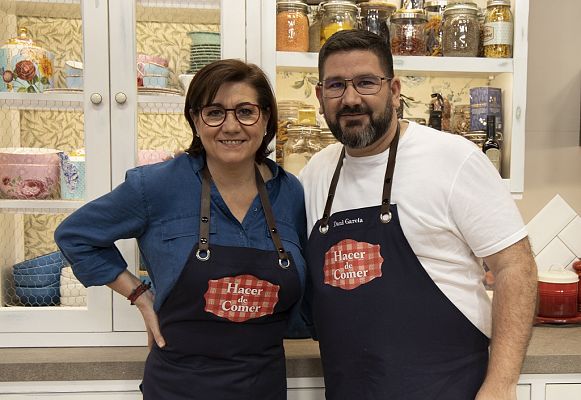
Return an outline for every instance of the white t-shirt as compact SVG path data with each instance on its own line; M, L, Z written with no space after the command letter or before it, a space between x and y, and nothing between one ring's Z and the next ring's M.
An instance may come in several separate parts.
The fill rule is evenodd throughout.
M491 304L482 282L484 274L480 259L505 249L527 235L523 221L508 189L491 163L477 146L462 137L438 131L410 122L399 143L392 189L391 203L397 205L402 229L411 247L422 265L439 288L476 327L489 337L491 333ZM367 157L352 157L346 155L339 179L331 213L380 205L389 150L380 154ZM331 180L342 148L342 144L334 144L315 154L299 176L304 187L308 229L309 233L323 213Z

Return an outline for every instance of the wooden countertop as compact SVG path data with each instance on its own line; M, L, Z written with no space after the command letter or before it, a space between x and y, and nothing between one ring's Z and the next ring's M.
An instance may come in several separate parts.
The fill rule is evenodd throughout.
M77 347L75 348L8 348L0 349L0 382L37 381L102 380L138 380L142 378L144 361L148 352L146 347ZM577 325L555 327L543 326L535 327L522 372L524 374L560 374L581 373L581 326ZM287 374L288 378L305 377L322 377L322 371L317 343L309 339L284 341L287 358Z

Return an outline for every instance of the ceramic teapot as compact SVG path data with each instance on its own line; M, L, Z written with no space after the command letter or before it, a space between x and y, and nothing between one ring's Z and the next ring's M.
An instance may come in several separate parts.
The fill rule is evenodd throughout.
M54 66L54 54L35 45L33 41L28 35L28 30L25 28L19 28L17 37L8 40L6 44L0 48L0 91L32 93L39 93L49 88L53 88Z

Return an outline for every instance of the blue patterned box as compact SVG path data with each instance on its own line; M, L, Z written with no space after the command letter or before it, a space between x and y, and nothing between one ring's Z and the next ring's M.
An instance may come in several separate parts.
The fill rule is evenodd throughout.
M502 107L502 94L500 88L488 87L476 87L470 89L470 98L471 126L471 131L479 131L486 130L486 119L487 115L495 115L496 119L496 131L503 132Z

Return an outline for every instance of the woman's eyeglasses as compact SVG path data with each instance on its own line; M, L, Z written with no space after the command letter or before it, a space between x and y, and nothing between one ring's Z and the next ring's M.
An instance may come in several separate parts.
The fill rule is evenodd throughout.
M256 124L260 118L261 115L260 106L256 104L248 103L238 104L234 109L227 109L219 105L210 105L202 107L200 111L200 115L203 122L210 127L217 127L223 124L229 111L232 111L237 121L242 125L249 126Z
M377 76L370 75L372 76L358 76L351 79L327 79L318 83L318 86L322 88L322 95L326 98L337 98L343 96L344 93L347 87L347 82L350 81L357 92L362 95L372 95L378 93L381 89L383 80L389 81L394 78L390 78Z

